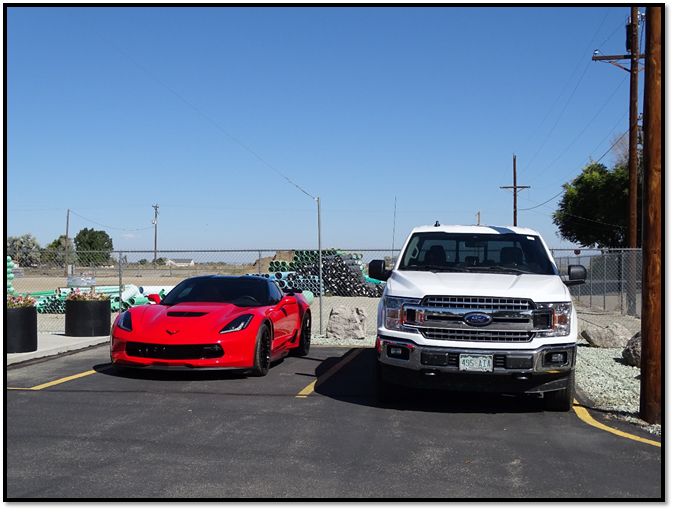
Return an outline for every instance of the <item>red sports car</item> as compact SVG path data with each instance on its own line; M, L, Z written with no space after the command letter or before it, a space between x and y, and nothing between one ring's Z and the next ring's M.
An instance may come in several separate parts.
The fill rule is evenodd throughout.
M266 375L272 362L290 354L304 356L308 354L311 340L311 312L306 297L300 292L283 292L275 281L253 276L214 276L189 277L170 291L161 302L157 294L151 297L157 304L132 307L116 318L111 333L111 362L116 369L149 367L156 368L214 368L244 371L257 376Z

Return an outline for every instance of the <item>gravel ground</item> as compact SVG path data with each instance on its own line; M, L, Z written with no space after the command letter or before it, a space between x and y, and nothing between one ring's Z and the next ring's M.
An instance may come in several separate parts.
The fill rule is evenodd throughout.
M638 417L640 394L640 369L624 364L622 360L622 348L613 349L599 348L593 348L583 339L579 339L576 372L576 384L578 389L592 401L593 407L603 411L610 417L629 422L637 425L652 434L661 435L661 426L648 424ZM316 346L346 346L375 347L376 336L370 335L363 339L337 339L316 335L312 335L312 344Z

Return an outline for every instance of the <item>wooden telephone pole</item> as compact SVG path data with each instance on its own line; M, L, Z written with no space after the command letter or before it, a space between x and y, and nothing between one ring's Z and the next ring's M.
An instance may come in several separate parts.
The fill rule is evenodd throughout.
M512 190L514 202L513 205L513 226L517 226L517 194L519 190L524 189L531 188L528 186L517 186L516 158L516 155L513 155L513 186L501 186L502 189Z
M642 330L640 414L642 419L649 423L661 424L661 374L662 352L661 346L662 324L662 285L661 260L662 200L661 177L662 116L661 48L662 7L647 7L645 80L644 95L644 204L643 241Z
M638 154L637 150L638 136L638 74L643 68L639 70L639 59L646 57L639 53L638 28L639 24L639 16L638 7L631 7L631 13L630 22L627 26L626 49L631 53L627 55L599 56L594 55L592 61L608 61L612 64L630 73L629 146L629 185L628 194L629 214L627 247L632 248L637 248L637 189L638 183L637 174ZM622 60L630 60L630 70L616 62Z
M593 56L592 61L608 61L612 64L630 73L629 144L629 175L628 198L628 229L627 248L638 248L637 235L638 224L637 205L638 175L638 122L639 118L638 111L638 74L643 68L639 70L639 59L646 56L639 53L639 43L638 39L639 17L638 7L632 6L630 21L626 27L626 50L630 53L626 55L602 56ZM627 262L627 295L628 315L636 316L636 254L630 251ZM630 60L630 70L616 62L622 60Z

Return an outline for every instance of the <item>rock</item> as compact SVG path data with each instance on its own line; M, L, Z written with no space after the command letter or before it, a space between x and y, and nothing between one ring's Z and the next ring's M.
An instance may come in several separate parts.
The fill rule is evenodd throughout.
M623 351L622 356L626 363L632 366L641 367L641 332L637 332L628 342L627 345Z
M581 335L592 347L605 348L624 348L631 337L631 333L622 325L618 323L613 323L605 328L591 326L582 331Z
M326 331L326 336L341 339L364 339L366 335L366 325L367 315L363 308L358 307L338 306L331 310Z

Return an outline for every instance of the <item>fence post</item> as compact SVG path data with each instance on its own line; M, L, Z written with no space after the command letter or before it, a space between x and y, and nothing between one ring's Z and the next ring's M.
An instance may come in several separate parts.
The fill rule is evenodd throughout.
M603 309L605 312L606 308L606 273L607 257L607 253L602 252L603 264L603 285L604 289L603 296Z
M123 254L121 251L119 254L119 313L123 312L122 311L122 301L123 283L123 279L122 275L123 273L122 264L123 258Z
M590 295L590 299L589 303L591 309L592 308L593 302L593 280L592 276L593 272L592 266L592 260L593 258L591 256L589 267L590 265L589 272L589 281Z
M261 255L261 251L258 251L258 260L259 266L258 264L259 269L258 274L261 275L262 275Z
M623 297L624 277L624 251L620 251L620 287L619 285L620 292L620 296L621 314L624 314L624 301Z

